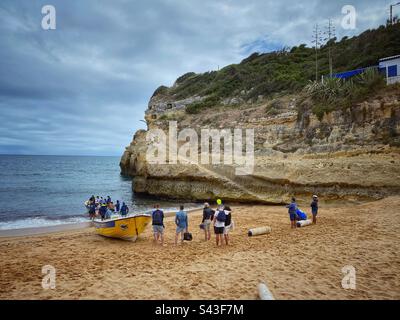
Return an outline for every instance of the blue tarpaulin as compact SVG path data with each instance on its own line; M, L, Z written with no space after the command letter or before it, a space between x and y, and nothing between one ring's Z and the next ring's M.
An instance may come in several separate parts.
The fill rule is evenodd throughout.
M352 70L334 74L332 76L333 78L346 79L347 79L360 74L371 68L376 69L380 72L384 71L386 69L382 68L378 68L378 66L372 66L374 67L369 67Z
M362 69L358 69L344 72L335 74L333 75L332 76L336 78L345 79L355 76L362 73L367 69L364 68L360 68Z
M297 208L296 210L296 214L297 214L300 220L307 220L307 216L306 213Z

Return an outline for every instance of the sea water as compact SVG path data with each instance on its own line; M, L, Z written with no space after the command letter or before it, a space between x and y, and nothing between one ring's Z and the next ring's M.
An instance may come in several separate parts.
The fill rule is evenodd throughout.
M88 221L87 215L84 203L91 195L107 197L111 196L114 202L118 200L126 202L131 212L147 212L151 210L155 202L159 203L165 210L176 210L180 203L169 201L162 201L153 198L139 197L132 192L132 179L120 175L119 161L121 157L83 156L28 156L0 155L0 230L37 227L47 226ZM192 208L198 206L193 203L185 203L186 208Z

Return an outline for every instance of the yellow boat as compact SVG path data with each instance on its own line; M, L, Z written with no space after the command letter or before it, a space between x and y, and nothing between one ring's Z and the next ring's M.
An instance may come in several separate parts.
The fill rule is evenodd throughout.
M144 230L151 220L151 215L147 214L138 214L133 216L121 217L113 218L101 221L102 220L94 220L93 223L96 233L103 236L107 237L116 238L127 240L131 240L135 241L137 238Z

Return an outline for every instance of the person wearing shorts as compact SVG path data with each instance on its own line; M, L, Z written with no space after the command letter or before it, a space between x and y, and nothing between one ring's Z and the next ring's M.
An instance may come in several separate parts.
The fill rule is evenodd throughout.
M224 207L221 205L216 211L214 215L214 230L216 237L216 244L217 246L222 245L223 241L223 236L225 229L225 221L221 221L218 219L218 215L220 212L224 212Z
M225 244L228 245L229 245L229 233L232 228L232 217L231 213L232 211L230 207L226 205L225 205L224 209L226 216L226 218L224 230L224 236Z
M211 238L211 234L210 229L211 225L214 215L215 212L210 207L209 203L205 203L204 205L203 214L202 224L204 228L205 236L205 241L209 241Z
M155 209L152 213L152 223L154 236L154 240L157 244L160 240L162 246L164 243L164 222L163 224L164 214L162 210L161 211L158 204L155 204Z
M291 228L294 229L298 226L296 226L297 220L297 216L296 212L297 208L296 199L294 198L292 198L292 202L288 205L285 207L288 208L288 211L291 224Z
M187 214L184 210L184 206L182 204L180 207L180 211L176 213L175 221L176 227L175 245L179 244L178 243L179 234L180 236L181 234L181 243L183 243L184 239L184 232L188 232L188 218Z

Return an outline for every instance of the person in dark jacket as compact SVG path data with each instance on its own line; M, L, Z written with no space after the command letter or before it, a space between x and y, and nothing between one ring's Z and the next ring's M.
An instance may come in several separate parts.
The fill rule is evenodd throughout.
M294 229L296 228L297 212L296 214L297 206L296 199L294 198L292 198L292 200L290 204L285 207L288 208L288 211L291 223L291 228Z
M154 205L154 210L152 213L152 223L154 236L154 240L157 245L161 239L161 244L163 247L164 243L164 228L165 230L164 221L164 213L160 208L159 204Z
M313 218L313 224L315 224L317 223L318 207L318 196L314 195L310 207L311 205L311 209Z
M224 237L226 246L227 245L229 245L229 233L232 229L233 225L232 216L232 211L230 207L226 205L225 205L224 209L226 216L224 231Z
M122 216L126 216L129 212L129 207L124 203L126 202L123 202L120 212Z
M105 203L102 203L102 204L99 209L99 213L101 217L101 220L104 220L106 217L107 207Z
M120 211L121 205L119 200L117 200L115 206L115 210L118 214Z
M94 220L96 215L96 207L94 203L94 202L90 204L89 207L89 215L91 220Z
M202 224L204 228L205 236L205 241L209 241L211 238L211 233L210 229L215 212L212 208L211 210L209 203L205 203L204 206L203 213Z

